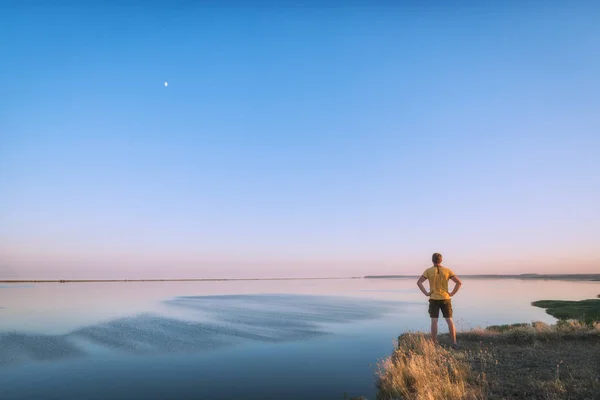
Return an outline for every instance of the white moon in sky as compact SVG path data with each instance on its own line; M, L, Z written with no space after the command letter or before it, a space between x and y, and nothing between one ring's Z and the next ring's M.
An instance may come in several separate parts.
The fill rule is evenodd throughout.
M165 81L164 84L165 88L166 87L168 86L168 82Z

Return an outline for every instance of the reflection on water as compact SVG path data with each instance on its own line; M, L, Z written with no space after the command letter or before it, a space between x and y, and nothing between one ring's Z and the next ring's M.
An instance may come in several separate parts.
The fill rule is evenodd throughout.
M16 285L0 285L0 289L15 289L28 288L32 288L35 286L31 285L18 285L14 284Z

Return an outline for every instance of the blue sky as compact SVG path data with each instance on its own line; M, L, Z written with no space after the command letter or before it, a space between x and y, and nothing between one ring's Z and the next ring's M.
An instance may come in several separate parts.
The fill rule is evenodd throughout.
M598 271L600 232L600 38L600 6L590 3L504 2L474 6L411 2L398 6L390 2L353 3L323 2L300 6L271 3L149 3L127 6L98 2L43 7L43 3L9 2L0 7L0 72L3 77L0 118L0 276L34 278L344 276L384 273L418 273L429 264L431 252L443 252L447 264L464 273L587 272Z

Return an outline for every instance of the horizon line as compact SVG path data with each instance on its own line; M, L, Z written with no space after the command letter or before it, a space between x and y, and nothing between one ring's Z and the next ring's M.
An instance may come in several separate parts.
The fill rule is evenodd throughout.
M366 277L358 276L360 277L304 277L296 278L292 277L272 278L172 278L136 279L16 279L0 280L0 283L77 283L110 282L155 282L188 281L246 281L269 280L331 280L354 279L362 279Z
M191 282L195 281L199 282L216 281L258 281L281 280L330 280L363 279L408 278L417 278L421 275L367 275L365 276L333 277L283 277L261 278L164 278L142 279L1 279L0 283L88 283L131 282L182 282L186 281ZM572 274L550 274L525 273L521 274L461 274L460 276L466 278L474 277L489 278L559 278L561 277L588 278L588 280L600 280L600 274L589 274L584 273Z

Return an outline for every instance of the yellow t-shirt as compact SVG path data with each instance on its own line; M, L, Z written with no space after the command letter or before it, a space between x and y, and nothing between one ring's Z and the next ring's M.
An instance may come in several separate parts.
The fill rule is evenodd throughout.
M450 296L448 292L448 282L450 278L454 276L454 274L452 270L448 268L441 266L438 267L434 266L427 269L423 274L424 277L428 279L431 293L430 299L437 300L443 300L450 299Z

